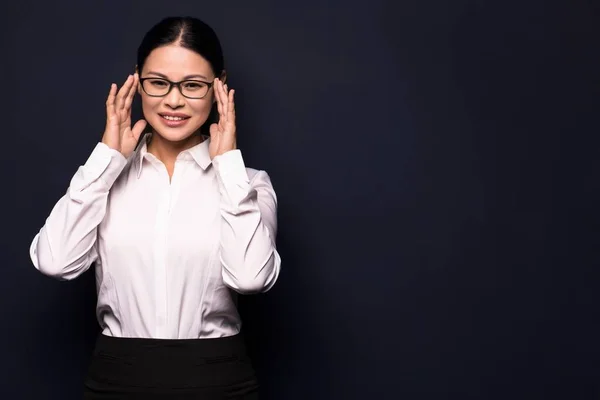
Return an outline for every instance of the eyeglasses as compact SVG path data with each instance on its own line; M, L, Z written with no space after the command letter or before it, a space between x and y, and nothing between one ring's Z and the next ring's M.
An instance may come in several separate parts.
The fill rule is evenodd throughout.
M145 93L150 96L155 97L162 97L167 95L172 90L173 86L177 86L181 94L185 97L191 99L200 99L205 97L211 87L212 87L214 82L208 82L196 80L186 80L177 82L173 82L162 78L146 77L148 78L141 78L140 82Z

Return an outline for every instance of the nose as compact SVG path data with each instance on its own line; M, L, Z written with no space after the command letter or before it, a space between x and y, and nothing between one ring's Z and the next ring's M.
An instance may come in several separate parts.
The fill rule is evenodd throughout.
M184 98L180 92L178 87L177 86L173 86L170 92L165 96L164 101L166 105L173 109L181 107L184 105Z

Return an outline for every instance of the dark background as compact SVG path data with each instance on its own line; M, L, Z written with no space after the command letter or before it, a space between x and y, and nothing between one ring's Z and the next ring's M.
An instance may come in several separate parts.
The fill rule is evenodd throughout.
M222 38L231 87L236 89L239 140L247 165L269 171L280 200L279 248L284 262L280 281L269 294L245 298L241 305L250 344L263 385L264 399L591 399L600 397L599 228L597 206L600 202L598 101L600 92L599 2L589 0L549 1L433 0L302 2L20 1L2 5L1 87L2 91L2 239L0 293L0 399L80 399L83 379L97 330L93 273L66 284L38 274L28 258L29 245L80 164L84 163L104 129L104 102L111 81L121 82L134 69L136 47L147 29L165 15L191 14L208 21Z

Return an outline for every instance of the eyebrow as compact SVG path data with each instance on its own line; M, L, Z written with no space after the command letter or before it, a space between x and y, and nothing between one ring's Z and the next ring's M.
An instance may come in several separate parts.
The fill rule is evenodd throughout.
M208 80L210 79L205 76L200 74L191 74L193 75L188 75L183 78L183 80L193 79L194 78L198 78L206 80ZM164 74L152 71L149 71L148 74L155 75L161 77L165 79L168 79L168 77Z

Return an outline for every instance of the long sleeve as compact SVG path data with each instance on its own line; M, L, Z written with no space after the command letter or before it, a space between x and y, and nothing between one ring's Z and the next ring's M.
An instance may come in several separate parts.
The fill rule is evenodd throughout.
M62 280L71 280L77 277L87 270L97 257L96 244L97 228L105 216L109 191L111 187L125 166L127 161L119 152L112 149L102 143L98 143L84 165L80 167L71 180L70 185L66 193L55 205L41 230L34 238L30 247L30 257L35 267L44 274Z
M214 158L213 162L216 172L221 197L220 204L221 217L220 258L222 265L223 282L230 288L240 293L255 293L268 291L275 283L280 272L281 258L277 251L275 242L277 226L277 199L268 174L264 171L257 171L250 181L243 161L240 150L233 150Z

